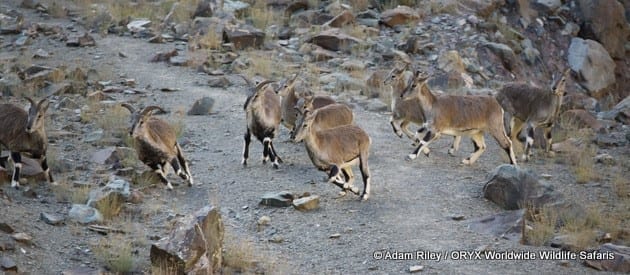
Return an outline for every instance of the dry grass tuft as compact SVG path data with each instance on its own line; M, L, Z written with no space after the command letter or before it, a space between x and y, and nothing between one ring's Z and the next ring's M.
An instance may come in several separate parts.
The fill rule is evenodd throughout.
M284 15L267 6L267 1L255 1L254 5L249 8L244 15L252 20L252 25L257 28L263 30L272 25L281 25Z
M283 68L278 68L279 63L274 61L270 56L268 52L258 51L249 51L248 66L244 71L244 72L249 79L253 78L257 75L261 76L267 79L272 79L277 76L282 75Z
M94 207L99 210L99 212L103 215L104 219L109 220L115 217L120 213L123 208L124 204L124 200L121 195L116 194L112 194L97 202Z
M99 111L99 115L96 119L96 125L106 131L106 135L113 137L121 138L128 135L129 111L120 105L116 104L108 107L102 111Z
M527 207L527 218L532 221L531 229L523 231L525 242L528 244L536 246L541 246L549 242L553 238L558 219L558 215L554 208L547 207L537 208L531 207Z
M99 261L107 267L107 269L117 274L128 274L132 272L134 268L134 259L132 242L118 235L110 235L112 236L103 238L92 248Z

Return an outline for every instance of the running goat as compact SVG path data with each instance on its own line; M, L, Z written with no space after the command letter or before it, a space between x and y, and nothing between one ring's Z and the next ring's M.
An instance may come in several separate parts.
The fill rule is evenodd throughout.
M510 83L505 85L496 97L498 101L506 112L506 122L509 136L514 143L518 139L521 132L526 125L526 138L519 140L524 141L524 149L523 160L528 161L531 157L531 147L533 146L535 129L539 126L543 128L546 141L545 150L548 154L553 155L551 150L552 140L551 131L555 122L559 115L563 101L563 97L566 93L566 81L571 69L567 69L557 81L548 89L537 87L524 83Z
M402 99L417 98L424 111L426 120L424 125L428 131L419 142L419 146L406 159L411 160L416 159L420 151L443 134L455 136L467 135L472 138L475 151L467 158L462 161L465 165L474 163L485 150L484 132L488 132L493 137L509 156L510 164L516 165L516 161L510 140L505 131L503 120L504 111L493 96L480 96L434 95L427 86L428 75L420 75L417 71L411 88L401 95Z
M138 157L141 161L152 169L159 177L161 182L165 184L168 190L172 190L173 186L166 177L168 173L167 164L170 165L178 176L187 181L189 186L193 186L193 179L188 164L176 139L176 132L168 123L163 120L151 115L154 110L165 112L161 107L155 106L148 106L143 109L138 111L130 104L124 103L121 105L131 112L131 121L130 134L134 140L134 145Z

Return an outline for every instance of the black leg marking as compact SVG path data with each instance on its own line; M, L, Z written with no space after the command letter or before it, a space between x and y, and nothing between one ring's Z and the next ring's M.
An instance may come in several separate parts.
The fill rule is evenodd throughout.
M12 187L18 188L19 186L19 182L22 164L21 160L21 156L20 152L11 152L11 159L13 160L14 166L14 171L12 179Z
M247 164L247 160L249 156L249 146L251 142L251 135L249 129L247 129L245 134L244 135L244 143L243 158L242 163L245 167Z
M45 156L41 156L40 160L40 164L42 169L45 173L47 177L48 182L50 183L54 183L54 181L51 173L47 164L47 157Z
M283 161L278 155L275 149L275 146L273 145L273 141L270 141L271 149L271 150L278 162L279 163L283 163Z
M270 139L269 141L266 137L263 141L263 163L266 163L267 159L269 158L271 153L270 146Z

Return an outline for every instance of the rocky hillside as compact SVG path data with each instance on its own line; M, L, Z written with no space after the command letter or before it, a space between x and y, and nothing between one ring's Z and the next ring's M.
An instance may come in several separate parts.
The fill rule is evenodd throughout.
M170 274L174 265L190 274L225 273L394 273L407 272L504 274L538 272L630 271L630 167L628 163L630 135L630 1L554 0L284 1L181 0L123 1L8 0L0 3L0 101L27 107L24 95L52 102L47 112L48 160L59 186L48 186L36 161L25 157L21 190L10 189L11 164L0 170L0 271L11 273L58 274L145 273ZM508 160L493 140L476 165L462 166L459 159L474 149L467 140L454 158L446 155L449 137L434 144L429 158L406 162L410 141L397 139L389 124L391 87L382 83L391 71L406 66L430 74L429 88L445 94L493 95L508 82L525 82L546 89L567 69L571 70L560 118L553 129L555 158L546 157L538 148L532 162L518 164L524 169L498 165ZM338 199L334 185L319 183L324 174L314 169L301 144L286 142L289 133L284 127L274 142L285 162L278 171L256 161L262 148L253 141L249 168L239 165L245 125L242 105L250 91L242 77L254 80L269 79L282 82L296 75L300 80L299 90L327 94L353 107L356 123L367 131L373 141L370 159L373 177L373 197L360 204L352 194ZM138 160L129 134L129 112L119 104L126 102L139 106L160 105L168 112L159 116L173 125L198 184L190 188L171 175L176 191L166 191L151 170ZM453 251L541 253L559 250L616 256L617 261L585 257L532 261L456 261ZM380 260L378 252L414 251L413 261ZM451 259L418 257L416 251L448 254ZM3 148L0 161L6 163L9 153ZM543 144L542 133L537 133L537 145Z

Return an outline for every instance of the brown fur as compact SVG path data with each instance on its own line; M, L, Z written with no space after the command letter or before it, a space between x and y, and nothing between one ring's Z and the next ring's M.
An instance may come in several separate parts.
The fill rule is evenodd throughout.
M272 141L275 137L278 131L282 115L280 98L271 85L271 81L266 80L256 86L254 93L246 100L245 107L247 127L244 137L244 147L242 164L246 166L249 155L249 148L252 133L263 145L263 164L270 157L273 164L274 168L278 168L278 163L283 161L276 154Z
M352 111L347 105L335 103L336 104L327 105L318 109L314 110L311 115L314 116L312 128L316 131L333 128L339 126L351 124L353 123L354 116ZM296 129L302 126L304 120L302 116L296 123ZM291 135L291 139L295 139L295 131Z

